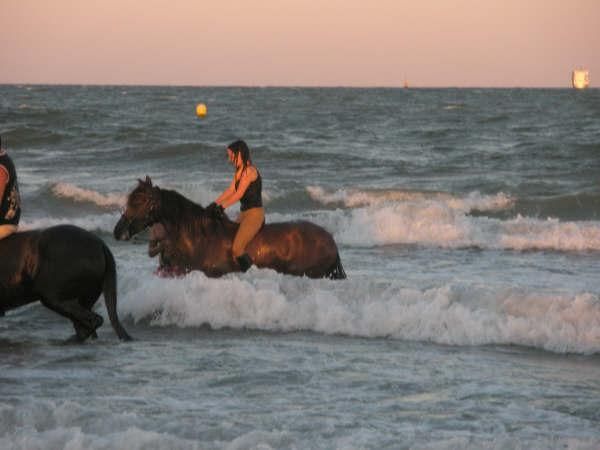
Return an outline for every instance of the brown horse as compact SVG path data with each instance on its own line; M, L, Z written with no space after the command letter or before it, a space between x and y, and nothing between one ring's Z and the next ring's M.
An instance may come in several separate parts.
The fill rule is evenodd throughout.
M103 292L110 321L119 338L123 340L131 339L120 323L117 315L116 276L115 262L112 253L102 240L86 230L70 225L61 225L41 230L35 230L16 233L0 241L0 313L3 317L4 312L38 300L45 306L72 321L76 334L69 340L73 342L82 342L89 337L97 338L96 329L100 327L103 321L102 317L90 310Z
M215 216L199 205L189 200L177 192L154 187L148 176L145 181L139 180L138 186L129 194L125 211L116 225L114 231L115 239L126 240L156 223L163 228L163 235L158 237L158 242L151 242L150 256L160 253L163 269L182 274L192 270L201 270L209 277L217 277L230 272L239 271L240 267L231 255L232 242L238 226L225 215ZM317 278L344 279L346 275L340 261L337 247L331 234L319 226L306 221L265 224L254 239L249 243L246 251L258 268L270 268L282 273Z

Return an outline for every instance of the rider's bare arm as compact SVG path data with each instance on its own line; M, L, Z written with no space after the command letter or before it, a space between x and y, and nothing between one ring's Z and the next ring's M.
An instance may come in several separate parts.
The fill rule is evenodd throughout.
M222 204L223 200L232 195L235 191L235 178L234 178L229 186L214 202L220 205Z
M245 170L240 180L237 191L234 188L234 192L230 195L221 200L220 204L224 209L238 202L242 198L246 191L248 187L253 181L257 179L258 175L256 168L251 166L246 170Z

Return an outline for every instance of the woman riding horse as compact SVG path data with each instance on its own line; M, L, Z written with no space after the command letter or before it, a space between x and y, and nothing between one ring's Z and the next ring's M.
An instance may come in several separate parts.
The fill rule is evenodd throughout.
M241 270L245 272L252 266L252 260L245 250L248 243L253 239L264 224L265 216L262 200L262 180L259 171L252 163L248 146L243 140L237 140L229 145L227 149L228 160L235 168L233 180L227 189L208 207L211 212L219 214L225 209L239 201L240 203L239 227L234 239L232 247L232 257L239 265Z
M161 255L161 271L174 274L184 274L192 270L202 270L207 276L215 277L241 270L240 264L232 258L233 242L238 234L240 225L229 220L216 204L212 206L212 212L175 191L158 188L147 176L145 181L139 180L138 185L128 196L125 210L114 229L114 235L117 240L127 240L149 227L153 227L149 251L150 256ZM244 249L258 268L270 268L285 274L318 278L342 279L346 277L333 236L319 225L306 221L266 223Z

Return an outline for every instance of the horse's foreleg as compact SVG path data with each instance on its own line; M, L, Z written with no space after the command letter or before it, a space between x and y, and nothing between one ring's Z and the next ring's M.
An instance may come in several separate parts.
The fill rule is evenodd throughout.
M148 256L152 258L159 254L163 252L165 248L164 242L161 240L150 240L148 246Z

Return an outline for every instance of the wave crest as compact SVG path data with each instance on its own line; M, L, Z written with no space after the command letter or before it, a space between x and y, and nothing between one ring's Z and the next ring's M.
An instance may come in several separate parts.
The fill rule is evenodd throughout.
M103 194L93 190L82 188L70 183L58 182L51 187L51 191L55 196L70 199L77 202L83 202L92 203L98 206L105 207L121 207L125 205L126 201L126 195L120 194Z
M313 200L325 205L339 204L349 208L354 208L364 206L373 206L396 202L438 202L445 203L448 207L465 212L476 209L482 211L488 210L492 211L512 208L516 200L502 192L492 196L482 195L476 192L472 193L465 197L458 197L446 193L404 190L365 190L343 189L329 192L318 186L309 186L305 189Z
M600 298L590 293L565 295L455 283L427 289L410 288L391 282L383 285L363 280L348 280L342 283L301 279L280 275L270 271L251 269L251 277L228 276L218 280L210 279L199 273L192 273L182 279L140 279L139 273L127 272L122 283L120 309L137 321L148 320L155 326L197 327L207 324L214 328L245 328L286 332L304 330L322 333L364 337L388 337L406 340L428 341L453 345L511 344L535 347L555 352L600 353Z
M517 200L505 194L484 195L475 192L463 197L454 196L444 193L392 190L342 190L328 192L319 187L308 187L307 190L312 199L325 205L336 204L350 208L345 210L325 211L318 213L317 220L333 232L342 244L361 246L400 244L412 244L450 248L477 247L485 249L506 250L600 251L600 223L595 221L580 222L517 216L509 220L482 215L472 215L472 211L505 211L513 208Z

